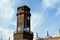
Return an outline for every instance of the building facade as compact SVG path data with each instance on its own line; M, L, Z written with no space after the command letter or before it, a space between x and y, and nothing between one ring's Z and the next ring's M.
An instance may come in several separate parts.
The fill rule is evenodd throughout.
M46 36L42 38L38 37L37 35L39 34L36 34L36 37L33 38L33 40L60 40L60 28L59 30L59 34L58 35L53 37L49 35L48 30Z

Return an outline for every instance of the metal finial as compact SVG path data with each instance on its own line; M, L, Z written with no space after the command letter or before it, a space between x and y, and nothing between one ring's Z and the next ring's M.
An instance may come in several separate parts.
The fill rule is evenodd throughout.
M47 32L47 36L49 36L48 30Z
M2 40L2 38L0 39Z
M34 37L38 37L38 33L36 32L35 31Z
M60 33L60 28L59 30L59 35Z
M36 37L38 37L38 33L36 31Z
M10 40L10 36L9 39Z

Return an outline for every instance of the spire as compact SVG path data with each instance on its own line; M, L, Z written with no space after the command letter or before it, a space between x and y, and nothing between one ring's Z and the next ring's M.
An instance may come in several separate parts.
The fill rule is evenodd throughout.
M38 37L38 33L36 33L36 37Z
M34 37L38 37L38 34L37 31L34 35Z
M10 40L10 36L9 39Z
M60 28L59 30L59 36L60 34Z
M58 34L56 37L60 37L60 28Z
M2 40L2 38L0 39Z
M47 32L47 36L49 36L48 30Z
M45 37L45 38L49 38L53 36L50 36L47 30L47 33Z

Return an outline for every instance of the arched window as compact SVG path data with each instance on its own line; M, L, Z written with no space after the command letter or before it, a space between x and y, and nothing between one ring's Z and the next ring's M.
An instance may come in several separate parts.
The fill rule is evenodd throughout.
M19 24L18 28L18 32L20 32L21 29Z
M23 25L19 25L18 28L18 32L22 31L23 33L24 26Z
M24 31L29 32L29 27L25 28L24 27Z

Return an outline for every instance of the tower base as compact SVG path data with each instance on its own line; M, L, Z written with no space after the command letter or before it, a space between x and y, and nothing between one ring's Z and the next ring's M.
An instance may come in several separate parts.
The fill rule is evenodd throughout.
M14 33L14 40L33 40L33 33L25 32L21 33Z

